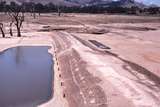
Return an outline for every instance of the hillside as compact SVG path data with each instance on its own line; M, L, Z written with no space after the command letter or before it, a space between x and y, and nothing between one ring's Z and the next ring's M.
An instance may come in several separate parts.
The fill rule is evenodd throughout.
M6 0L7 3L11 3L9 2L13 1L19 4L21 4L23 2L29 2L40 3L45 4L50 3L50 2L54 4L58 4L70 6L78 5L80 6L84 5L82 6L92 6L92 5L96 6L115 7L115 6L118 7L131 7L133 6L144 7L145 5L141 3L137 2L134 0L120 0L116 1L110 0Z

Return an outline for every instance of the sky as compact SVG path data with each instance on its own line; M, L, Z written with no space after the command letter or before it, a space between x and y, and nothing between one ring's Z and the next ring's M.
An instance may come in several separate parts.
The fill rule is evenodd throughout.
M160 0L136 0L134 1L141 2L148 5L152 4L156 4L156 5L160 6ZM115 0L113 1L117 1L119 0Z
M136 0L136 1L145 3L146 4L153 4L160 5L160 0Z

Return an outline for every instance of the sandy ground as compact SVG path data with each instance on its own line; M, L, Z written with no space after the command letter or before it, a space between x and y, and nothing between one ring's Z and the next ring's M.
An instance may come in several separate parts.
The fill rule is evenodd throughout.
M160 35L160 19L157 17L129 16L117 15L99 15L77 14L65 14L61 17L58 17L49 13L35 19L28 17L23 27L23 38L0 38L0 51L12 47L21 45L37 45L43 46L45 45L53 47L48 51L54 55L55 67L54 96L52 100L40 106L43 107L110 107L159 107L160 103Z
M70 105L68 106L73 107L77 104L80 105L76 107L81 107L82 105L85 107L102 107L100 106L106 107L108 106L111 107L158 107L159 105L160 96L159 89L160 91L159 82L159 77L152 72L141 66L133 62L127 60L115 55L108 52L104 53L104 52L95 48L88 44L84 41L80 39L75 38L71 35L65 32L61 32L60 34L58 33L58 37L54 37L54 39L57 43L57 51L60 55L58 57L61 63L62 76L64 75L64 85L66 89L66 94L72 92L72 95L68 94L68 100ZM73 91L76 86L79 88L79 92L83 100L82 104L79 103L80 99L75 99L78 93ZM74 84L68 83L68 78L70 81L71 77L67 78L69 73L70 71L71 73ZM89 66L81 66L81 63L85 62L84 64ZM101 92L95 85L100 86ZM89 79L87 75L88 71L90 74ZM77 57L80 55L81 58ZM91 93L91 96L88 94ZM85 70L85 74L83 73ZM67 67L72 66L69 68ZM102 97L101 95L102 92Z

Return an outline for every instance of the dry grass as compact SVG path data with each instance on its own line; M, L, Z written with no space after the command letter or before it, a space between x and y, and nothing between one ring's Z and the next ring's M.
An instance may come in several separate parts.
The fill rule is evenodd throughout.
M156 22L160 22L160 17L155 17L147 16L149 17L143 16L137 16L121 15L116 15L94 14L64 14L63 16L59 17L57 15L53 14L54 15L43 14L41 17L36 20L36 22L44 22L42 23L47 24L54 23L56 25L77 25L81 24L79 25L90 24L100 24L117 23L139 23Z

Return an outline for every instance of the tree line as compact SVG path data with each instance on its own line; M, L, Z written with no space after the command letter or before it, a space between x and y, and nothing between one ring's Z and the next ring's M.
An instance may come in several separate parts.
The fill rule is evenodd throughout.
M92 6L74 6L70 7L62 5L56 5L52 3L45 4L30 2L24 2L20 5L14 2L12 2L9 4L8 5L5 1L1 1L0 4L0 12L9 12L9 9L13 7L20 7L22 8L24 12L37 13L42 13L57 12L62 13L60 12L67 13L115 13L132 14L138 14L142 13L149 14L160 14L160 7L153 7L141 8L134 6L130 8L124 7L113 6L109 7L100 6L96 5Z

